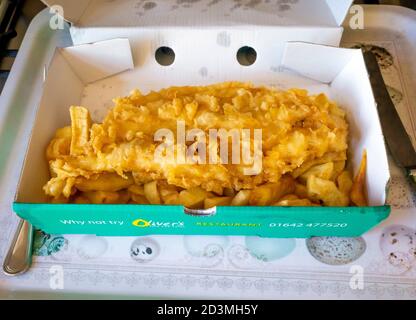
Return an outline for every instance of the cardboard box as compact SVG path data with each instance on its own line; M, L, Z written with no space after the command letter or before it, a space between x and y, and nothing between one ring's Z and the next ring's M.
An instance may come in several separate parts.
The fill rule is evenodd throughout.
M156 234L241 235L254 235L270 237L359 236L389 216L390 207L385 205L389 173L385 145L372 92L361 51L329 46L337 45L342 31L339 27L351 1L313 1L321 15L332 16L327 25L310 17L303 26L297 25L306 9L312 10L308 1L298 0L282 19L267 20L271 7L240 8L233 18L204 20L209 12L201 15L204 19L197 19L186 10L205 10L200 8L178 8L176 15L167 15L162 25L152 26L152 16L143 15L140 23L146 23L146 27L129 26L132 1L124 1L112 9L120 14L109 15L111 2L90 1L87 8L73 8L69 16L78 23L70 29L76 46L57 49L48 69L41 101L34 126L14 205L15 212L42 230L52 233L112 235L116 236ZM112 97L125 95L134 88L146 91L173 85L204 85L228 80L248 81L258 84L274 85L284 89L292 87L306 88L312 93L324 92L347 112L350 126L350 163L356 173L364 148L368 151L368 184L370 207L363 208L353 207L338 208L220 207L205 211L192 211L179 206L47 204L42 187L49 179L48 165L44 156L46 147L58 128L69 125L69 105L83 105L89 109L94 121L101 121L111 104ZM160 46L169 46L175 51L175 62L169 66L160 66L155 59L154 53ZM257 59L252 66L241 66L236 58L237 49L250 45L257 53ZM171 25L178 21L180 16L191 20L180 20L198 27ZM308 30L305 34L292 33L288 36L285 32L288 28ZM200 1L199 5L209 11L208 1ZM224 8L219 7L210 13L227 12ZM242 25L235 21L236 17L251 24ZM172 1L155 2L156 8ZM324 28L328 36L317 38ZM63 5L66 1L53 1ZM277 21L277 25L271 25L271 21Z

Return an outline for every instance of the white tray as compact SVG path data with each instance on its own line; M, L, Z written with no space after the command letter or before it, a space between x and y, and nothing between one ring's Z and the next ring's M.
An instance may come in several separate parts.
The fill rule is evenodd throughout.
M322 263L311 255L304 240L264 240L279 248L278 254L284 258L267 262L254 258L249 252L256 252L256 243L247 249L245 237L210 237L156 236L141 238L101 238L90 236L71 236L63 235L37 237L36 254L33 267L27 274L14 278L0 277L0 296L12 293L14 297L35 296L46 297L51 295L64 294L79 297L94 295L134 297L275 299L282 298L313 298L320 299L359 298L416 299L416 253L409 253L408 239L398 225L405 225L407 234L411 234L416 244L416 193L412 192L400 170L392 164L392 182L389 194L389 201L393 208L392 216L381 225L359 239L326 241L320 252L328 256L328 262L343 261L343 265L335 266ZM11 206L23 158L23 153L30 131L43 77L43 66L48 62L56 45L70 45L70 40L66 32L49 30L49 17L48 11L43 11L32 23L21 48L1 97L0 115L1 135L0 170L2 177L0 188L0 261L4 256L17 222ZM416 30L416 12L399 7L379 6L365 6L365 31L352 31L346 28L343 46L350 46L360 43L383 47L388 50L391 56L376 48L385 57L383 73L387 84L394 89L396 105L409 132L415 140L416 104L416 93L413 89L416 84L416 65L410 59L415 56ZM58 268L64 268L64 290L52 290L50 285L52 274ZM350 282L353 270L364 271L364 290L351 289ZM131 249L145 249L152 248L152 254L143 254L140 259L131 254ZM333 258L339 248L341 256L337 260ZM407 257L399 254L406 250Z

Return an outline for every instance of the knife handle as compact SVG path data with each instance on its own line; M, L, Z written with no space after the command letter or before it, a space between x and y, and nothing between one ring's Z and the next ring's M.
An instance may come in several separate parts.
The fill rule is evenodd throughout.
M25 220L21 220L19 224L10 247L3 264L3 270L6 275L14 276L21 274L25 272L30 268L32 260L33 229L33 226L29 222Z

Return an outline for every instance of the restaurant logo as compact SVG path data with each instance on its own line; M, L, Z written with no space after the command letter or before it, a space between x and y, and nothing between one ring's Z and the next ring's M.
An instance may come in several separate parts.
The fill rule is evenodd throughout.
M138 219L134 221L133 220L133 225L137 227L144 228L148 227L150 226L150 222L146 220L142 219Z
M182 221L171 222L161 221L157 221L141 219L137 219L132 222L133 226L141 228L150 228L148 227L155 228L184 228L184 222Z

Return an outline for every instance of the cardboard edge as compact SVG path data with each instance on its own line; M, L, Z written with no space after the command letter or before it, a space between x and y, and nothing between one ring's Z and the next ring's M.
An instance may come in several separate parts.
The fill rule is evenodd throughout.
M332 15L333 15L334 19L339 26L341 26L349 13L349 10L352 5L354 1L352 0L347 0L343 1L337 0L325 0L327 5L331 11Z
M56 203L45 203L23 202L13 201L13 208L24 208L29 206L52 207L58 208L63 206L66 208L81 208L83 207L88 208L95 207L116 208L121 207L125 208L126 206L138 208L138 207L150 209L151 208L174 208L179 212L180 208L181 213L187 216L198 217L205 217L209 215L195 214L190 214L189 211L199 212L200 213L205 212L212 213L214 208L197 210L187 209L181 205L163 205L141 204L88 204L66 203L62 204ZM386 218L391 210L391 206L387 204L381 205L362 207L351 207L353 206L345 207L275 207L265 206L261 207L257 206L242 206L238 207L228 206L222 206L216 207L215 214L211 214L208 216L214 216L224 214L229 214L233 213L237 214L241 214L240 209L253 211L253 209L260 211L268 211L272 210L281 211L288 209L295 209L295 210L304 208L311 212L316 211L316 212L340 210L341 211L348 210L352 211L377 210L384 215L382 216Z
M30 147L34 133L35 126L36 120L32 124L30 132L28 141L25 147L24 155L22 163L19 174L18 180L14 194L13 200L14 198L14 200L13 204L18 203L17 200L19 196L23 179L23 176L25 171L24 169L28 160L28 156L30 148ZM38 113L41 103L39 102L36 107L35 113L36 115L35 119L38 117ZM42 87L44 86L43 84Z
M383 144L383 156L384 163L383 166L388 170L382 172L384 176L384 191L383 195L384 203L387 204L387 200L388 192L387 188L391 179L390 168L387 151L388 149L383 133L379 115L376 101L374 96L374 92L371 83L369 79L368 72L365 62L363 54L361 49L346 49L351 50L352 54L352 58L345 66L339 74L341 74L344 70L348 68L350 64L357 62L359 63L361 68L365 71L366 76L364 81L365 81L372 99L371 106L374 110L377 116L375 118L377 119L371 118L374 122L377 131L375 133ZM334 80L337 78L335 76ZM368 178L367 183L368 185Z
M82 82L65 59L60 53L59 51L62 47L56 47L53 52L50 59L47 63L43 65L42 84L40 89L41 93L38 103L36 105L33 119L31 123L31 129L28 135L28 141L25 147L23 160L18 179L18 181L14 195L14 202L21 203L17 201L21 194L22 188L22 184L24 180L25 174L25 169L29 160L29 154L33 143L33 139L35 135L36 126L41 116L40 111L45 94L45 89L48 81L49 71L53 65L58 56L64 61L67 66L71 70L75 77L77 77L80 82ZM47 161L45 156L44 161ZM44 152L47 150L45 148Z
M41 104L43 98L46 80L48 75L48 71L58 52L59 48L55 48L55 49L48 63L43 66L42 83L41 87L42 93L40 96L39 102L36 104L34 112L35 116L33 121L31 123L31 128L26 146L25 145L24 155L22 163L19 174L18 180L14 194L14 204L17 200L21 189L21 185L23 178L24 173L24 169L28 160L28 157L30 148L34 134L34 132L39 115L39 111Z
M332 83L335 78L341 73L348 64L354 57L354 51L360 51L360 49L341 48L333 46L321 44L317 44L308 42L296 41L291 41L287 42L283 52L281 66L288 70L296 73L296 74L309 79L323 83L328 84ZM299 67L295 61L291 61L294 52L303 50L308 49L314 50L319 49L325 50L328 52L335 52L338 57L340 52L349 53L350 57L343 63L341 67L336 69L330 74L322 76L317 75L312 72L304 71L305 69L303 66ZM314 66L315 64L311 64L308 60L308 65ZM311 70L315 68L316 67L312 67Z
M57 14L52 9L53 6L59 6L63 9L63 13L59 15L71 24L76 25L81 21L81 19L88 10L89 7L96 4L97 1L89 0L41 0L50 10L50 14ZM323 6L326 6L328 11L332 15L333 21L331 21L332 27L341 26L349 12L349 8L350 8L354 0L320 0ZM315 26L307 26L310 27L325 27L317 25ZM231 24L226 26L229 27L233 25ZM174 27L174 25L170 26L165 27ZM255 24L256 26L259 24Z
M382 128L380 117L376 100L374 95L374 91L370 81L369 76L368 70L366 65L363 53L361 49L355 49L359 50L356 55L356 59L357 58L364 69L367 75L366 81L371 91L371 96L373 101L372 105L377 115L376 119L372 120L376 122L375 124L377 127L378 133L383 144L385 152L383 158L384 165L387 169L386 176L384 177L385 183L384 190L385 188L385 204L387 201L388 192L387 194L387 188L391 180L390 167L388 156L388 147L384 135Z
M118 204L111 205L83 204L70 204L69 209L67 204L47 204L13 203L13 209L19 217L27 220L37 227L47 232L54 233L61 233L78 234L82 232L74 232L73 225L61 226L58 231L56 226L52 226L41 217L43 212L50 214L58 210L60 206L65 206L67 215L71 214L71 210L77 209L77 213L81 213L85 210L107 212L116 210L121 207L126 210L126 205ZM152 215L150 219L154 220L164 219L164 214L170 207L175 210L174 215L167 218L180 221L184 219L185 223L191 222L191 219L197 219L204 222L206 218L221 219L227 217L225 223L229 222L242 216L241 212L238 212L229 207L219 207L232 210L224 210L221 215L216 217L190 216L180 211L181 206L135 205L128 205L129 209L136 209L131 212L122 211L119 218L128 221L132 224L137 219L148 219L150 213ZM304 208L313 214L315 213L319 216L331 216L336 209L338 215L351 213L355 217L367 214L366 209L371 216L366 221L365 227L354 224L356 226L346 230L339 230L338 236L360 236L377 226L380 223L388 218L391 212L391 207L387 205L382 206L370 207L363 208L359 207L347 207L348 210L343 210L346 208L338 207L312 208L308 207ZM125 231L121 234L105 231L101 231L96 228L87 232L83 231L82 234L94 234L106 236L127 236L131 233L136 236L142 236L148 234L167 234L172 235L177 234L174 228L167 232L158 233L158 230L152 229L141 229L137 232ZM278 219L285 219L292 216L293 223L313 223L313 216L311 220L297 217L293 219L293 212L297 216L302 208L296 207L275 207L278 214ZM308 238L314 236L334 236L334 230L328 229L324 233L321 229L316 235L312 230L303 229L300 237L298 232L296 235L280 234L279 237L286 238ZM234 228L230 235L269 237L276 237L277 229L271 229L267 228L260 232L257 230L254 234L250 232L240 232ZM270 208L264 207L238 207L252 212L253 208L258 210L256 217L260 219L273 219L273 215L277 212L270 212ZM218 229L209 229L201 234L212 235L224 234ZM154 208L163 207L163 211L156 211L160 214L153 217ZM143 217L140 214L139 208L146 208L143 212ZM184 234L195 234L188 231ZM245 220L240 223L250 223ZM183 235L182 231L178 234ZM325 212L321 212L323 208Z
M129 39L125 38L115 38L111 39L81 44L63 48L59 48L58 52L63 58L74 73L85 85L113 76L126 71L132 70L134 67L133 55L131 45ZM92 65L86 65L82 60L82 55L87 55L92 51L98 51L101 59L106 58L107 62L105 63L95 61L96 64ZM92 77L89 76L82 73L92 73L91 69L86 72L85 69L88 68L92 69L95 68L100 68L101 73ZM113 50L101 50L106 48L105 47L118 48L118 53ZM115 61L120 65L113 64L109 64L108 61ZM119 59L115 54L122 56L127 59Z

